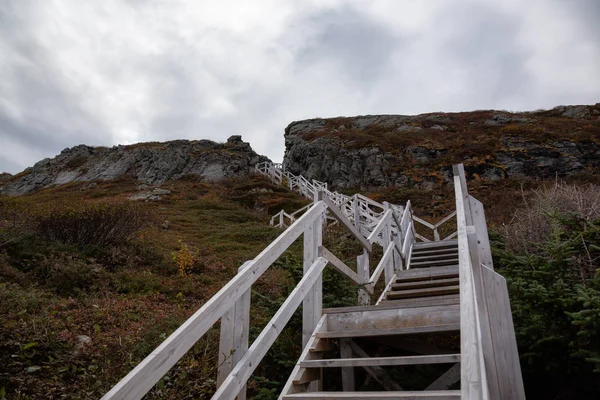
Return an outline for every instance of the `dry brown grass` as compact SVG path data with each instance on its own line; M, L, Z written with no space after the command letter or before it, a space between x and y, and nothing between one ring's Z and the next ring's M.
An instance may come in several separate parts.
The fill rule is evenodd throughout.
M535 252L537 244L549 238L553 229L553 216L562 215L574 216L589 222L600 218L600 186L591 184L587 185L574 185L561 182L557 182L553 185L531 191L532 196L523 196L524 207L515 212L513 220L503 228L509 250L518 254L526 254Z

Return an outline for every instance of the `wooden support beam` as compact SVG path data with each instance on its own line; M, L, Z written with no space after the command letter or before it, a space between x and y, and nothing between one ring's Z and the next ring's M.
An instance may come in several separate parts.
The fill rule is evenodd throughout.
M381 274L386 267L387 269L391 262L395 245L395 244L390 242L382 257L379 263L373 273L369 281L373 286L375 286ZM387 283L390 280L386 280ZM391 274L390 277L391 279Z
M367 239L368 242L373 243L376 237L385 230L387 229L387 226L392 216L392 210L388 209L385 213L384 215L379 221L377 225L370 234Z
M299 364L297 363L289 377L281 393L282 395L301 392L305 392L305 388L298 386L300 382L307 382L313 378L313 375L305 375L307 374L312 374L304 368L300 368ZM317 352L311 351L318 347L318 343L323 341L324 339L317 338L316 333L327 330L327 318L324 314L320 320L307 345L303 350L299 358L299 360L313 359L320 356Z
M305 347L313 332L322 314L322 277L319 276L316 280L314 285L310 288L302 303L303 305L302 346ZM314 219L313 223L308 225L305 230L303 239L304 245L304 254L303 263L304 273L307 273L319 256L319 249L322 244L322 220L318 217ZM316 191L314 200L315 204L322 200L324 196L322 191Z
M326 259L319 257L307 272L299 283L256 339L245 354L213 396L212 399L217 400L231 400L235 398L250 376L281 332L310 289L321 275L324 268L327 263Z
M330 199L324 198L323 200L331 212L338 221L348 228L352 234L363 246L369 253L372 251L372 245L361 235L357 229L343 213L338 206L333 203Z
M327 259L331 265L335 268L335 271L348 278L354 282L358 285L362 285L366 283L365 281L361 281L361 278L349 267L326 248L321 245L319 255Z
M250 288L236 301L234 306L221 317L219 356L219 365L217 379L217 388L222 383L246 351L248 347L249 321L249 315L251 296ZM251 261L247 261L239 268L238 273L242 271L250 265ZM242 400L246 397L243 389L244 395L238 396L238 400Z
M364 281L368 281L370 276L369 265L369 255L366 248L361 256L360 254L357 258L357 273L360 279ZM368 291L366 287L362 287L358 289L358 305L366 305L370 304L370 296Z
M395 382L383 368L378 366L363 366L366 372L370 375L385 389L389 391L402 391L403 389L399 384ZM368 358L370 356L355 342L350 340L350 344L353 352L357 355L364 358Z
M342 386L344 391L355 391L355 375L354 366L350 366L348 367L341 368L342 380ZM340 353L341 357L345 358L349 358L353 357L352 340L348 338L340 338ZM312 361L318 361L316 360L309 360Z
M450 388L454 384L460 380L461 373L460 370L460 362L454 365L443 374L424 390L445 390Z

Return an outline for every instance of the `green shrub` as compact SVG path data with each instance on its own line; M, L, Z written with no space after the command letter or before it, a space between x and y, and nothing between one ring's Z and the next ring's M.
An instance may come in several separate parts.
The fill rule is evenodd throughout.
M509 235L494 241L494 255L496 269L505 276L507 280L526 391L529 397L555 399L597 398L600 393L600 289L600 222L597 213L598 189L593 187L571 187L564 185L557 185L536 195L518 215L513 224L504 228Z
M76 205L59 204L51 207L38 218L36 224L36 229L39 234L49 239L77 245L92 245L101 246L119 244L125 242L141 230L149 225L151 221L151 216L147 210L132 202L107 202L105 203L87 203Z

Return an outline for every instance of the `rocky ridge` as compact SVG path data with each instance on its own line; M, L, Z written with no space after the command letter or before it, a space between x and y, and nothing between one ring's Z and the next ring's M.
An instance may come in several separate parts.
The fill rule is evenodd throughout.
M359 188L363 190L375 187L408 186L431 188L452 181L451 167L453 163L463 162L471 177L494 180L520 176L537 179L552 178L585 173L600 174L600 103L593 106L560 106L551 110L517 113L490 110L458 113L435 113L412 116L400 115L370 115L345 118L315 119L293 122L285 130L286 149L283 163L290 172L326 182L335 188Z
M218 143L208 140L178 140L161 143L157 142L141 143L128 146L119 145L110 148L81 145L65 149L56 158L42 160L17 175L3 174L0 180L0 194L9 195L19 195L55 185L78 181L111 180L126 176L133 177L143 184L158 185L168 180L181 178L186 175L199 175L208 181L216 181L224 178L242 175L251 172L256 164L269 159L255 153L247 142L243 142L240 136L231 136L226 143Z

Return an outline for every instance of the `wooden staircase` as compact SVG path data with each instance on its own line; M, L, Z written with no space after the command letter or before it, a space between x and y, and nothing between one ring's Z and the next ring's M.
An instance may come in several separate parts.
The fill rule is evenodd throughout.
M376 305L328 309L323 310L323 315L310 339L281 395L282 399L460 399L460 390L447 390L459 380L460 372L457 366L460 361L460 351L442 351L438 349L422 354L398 355L383 357L369 355L358 343L367 340L400 345L407 336L412 342L411 351L424 346L420 338L441 334L459 335L460 327L458 244L456 240L416 244L413 248L409 269L398 272L390 282ZM423 365L451 364L452 377L443 374L444 384L435 381L421 391L405 390L386 373L387 367ZM362 368L387 391L356 391L355 368ZM321 391L327 384L323 369L341 368L342 372L342 391ZM335 358L330 358L334 340L339 348ZM412 269L413 261L419 266Z
M315 200L311 205L292 214L279 213L271 224L288 228L258 255L241 266L237 275L104 396L104 400L141 399L161 378L216 322L220 321L219 366L214 400L245 400L247 381L301 303L303 350L279 398L284 400L301 399L441 399L492 400L525 398L506 282L494 269L482 204L468 194L463 166L455 166L456 211L434 225L413 215L410 201L404 206L376 202L361 195L349 196L329 191L324 183L291 174L280 165L261 162L255 170ZM249 330L251 287L270 266L301 236L304 244L304 276L250 346ZM356 285L358 306L322 310L322 271L328 266ZM346 228L362 247L353 269L323 246L322 229L333 220ZM456 231L444 238L440 237L441 226L456 217ZM373 265L373 244L382 245L384 255ZM416 223L432 230L431 236L414 227ZM378 299L374 305L371 300L377 293Z

